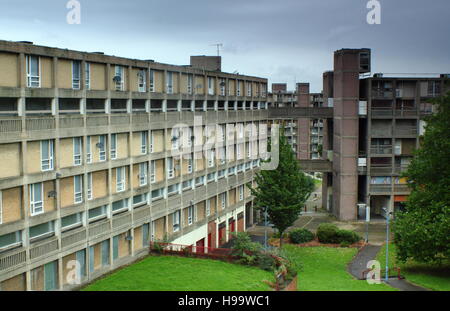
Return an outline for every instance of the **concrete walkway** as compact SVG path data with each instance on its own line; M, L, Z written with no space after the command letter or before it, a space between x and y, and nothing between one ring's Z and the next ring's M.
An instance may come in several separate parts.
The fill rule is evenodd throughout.
M382 246L376 245L371 245L369 244L362 248L348 266L348 272L354 276L354 277L362 282L366 281L362 274L367 268L367 263L371 260L375 259L381 247ZM404 279L393 278L389 278L387 282L383 281L387 284L402 291L429 291L428 289L415 285L411 283Z

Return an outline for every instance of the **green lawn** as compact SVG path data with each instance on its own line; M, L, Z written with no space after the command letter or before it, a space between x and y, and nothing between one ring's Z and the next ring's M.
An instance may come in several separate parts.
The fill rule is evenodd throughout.
M217 260L189 258L173 256L149 256L141 261L124 268L112 274L107 276L84 288L85 291L215 291L251 291L270 290L269 286L261 281L266 280L273 281L273 274L254 267L250 267L228 263Z
M342 248L320 247L299 247L287 244L284 248L293 260L300 263L302 267L298 272L298 291L391 291L396 289L384 284L377 284L369 285L366 281L354 279L347 271L347 265L357 253L357 248Z
M395 244L391 243L389 245L389 269L391 270L390 275L396 274L396 270L391 269L394 267L401 267L401 274L409 281L416 284L433 290L446 291L450 291L450 263L445 264L440 267L436 265L424 264L409 261L405 263L398 263L395 258ZM377 260L381 261L382 275L384 278L386 255L386 247L384 244L377 256Z

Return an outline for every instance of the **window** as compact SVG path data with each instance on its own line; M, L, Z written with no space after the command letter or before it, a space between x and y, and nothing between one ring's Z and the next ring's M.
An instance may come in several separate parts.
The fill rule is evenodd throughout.
M182 190L188 190L192 189L193 180L191 179L189 180L183 181L182 186Z
M243 172L244 170L244 164L239 164L237 167L237 172Z
M241 159L242 154L241 149L242 151L242 144L237 144L236 147L236 152L238 161L240 159Z
M147 185L147 179L148 163L146 162L139 164L139 185L142 186Z
M167 94L172 94L173 92L173 73L169 71L168 71L166 75L166 90Z
M214 164L215 150L213 149L208 151L208 167L213 167L215 163Z
M235 174L236 170L236 167L232 167L228 168L228 176Z
M151 160L150 165L150 183L152 183L156 182L156 162L155 160Z
M220 170L218 172L218 179L225 177L225 174L226 170L224 169Z
M87 176L87 198L88 200L92 200L93 198L92 180L92 173L88 173Z
M116 65L115 68L115 74L114 78L115 86L116 91L123 91L124 89L124 67Z
M154 133L152 130L150 133L150 153L153 153L154 151Z
M147 152L147 145L148 137L148 133L147 131L143 131L142 133L141 131L141 154L146 154Z
M138 91L141 92L146 92L146 71L144 69L140 69L138 73Z
M252 93L252 86L251 82L247 82L247 96L250 97L251 97Z
M147 203L147 199L148 193L144 193L142 194L141 194L133 196L133 206L135 206L145 204Z
M179 192L180 186L179 182L178 184L174 184L169 186L167 192L168 190L168 195L173 195Z
M113 212L122 211L126 209L128 209L128 197L127 199L123 199L118 201L113 202L112 205L112 210Z
M63 230L67 230L72 228L77 227L82 224L82 213L78 213L64 217L61 218L61 229Z
M204 185L204 177L206 176L199 176L201 177L197 177L195 180L195 185L198 186Z
M86 62L85 65L85 82L86 90L89 90L90 88L90 63Z
M220 81L220 94L221 96L225 96L226 92L225 86L226 86L225 78L224 80L223 77Z
M189 174L193 172L193 159L194 155L192 154L191 154L187 161L188 162L187 165L187 171Z
M192 225L194 221L194 212L195 214L194 206L191 206L187 208L188 212L188 225Z
M27 55L26 58L26 62L27 82L27 86L37 88L41 87L40 74L40 58L37 56Z
M173 232L175 232L179 231L180 227L180 211L177 211L172 214L173 226Z
M247 158L250 158L251 156L251 145L248 141L246 144Z
M80 175L76 175L78 176L74 176L74 203L77 204L82 202L83 201L82 186L82 176Z
M6 248L14 247L16 246L20 246L22 243L22 233L21 231L18 231L0 236L0 250Z
M209 200L206 200L206 205L205 212L206 216L210 216L211 212L211 200L207 199Z
M74 137L73 140L73 147L74 159L73 157L74 164L75 166L83 164L82 163L82 138L80 137Z
M226 148L224 147L220 147L220 164L225 164L226 162Z
M208 94L210 95L214 95L214 78L212 77L208 77Z
M152 202L153 201L154 201L162 198L164 194L164 189L162 188L154 190L152 190L151 195Z
M81 62L79 61L74 60L73 62L72 60L72 88L78 90L80 89L81 73Z
M88 211L88 215L89 221L94 221L103 218L107 216L107 205L105 205L91 209Z
M173 178L175 174L174 173L174 167L173 158L167 158L167 169L168 179L169 179Z
M86 141L86 159L87 163L92 163L92 159L91 142L91 136L87 136Z
M148 223L144 224L143 223L142 230L142 242L143 247L145 247L149 245L150 228L150 224Z
M110 155L111 159L116 159L117 157L117 134L111 134L110 152Z
M44 212L43 191L43 183L34 183L36 184L31 184L29 185L30 191L30 208L31 214L32 216L40 214Z
M241 202L244 198L244 185L240 185L242 186L239 186L239 199Z
M211 182L216 180L215 179L216 173L214 172L212 173L207 174L207 182Z
M188 75L187 84L187 91L189 95L192 95L193 93L193 77L192 75Z
M180 135L179 128L172 128L171 133L172 131L172 136L171 140L172 144L172 150L175 150L179 148L179 143Z
M125 167L119 167L117 168L116 169L116 190L117 192L121 192L125 190Z
M150 92L154 92L155 91L154 88L154 71L152 70L150 70Z
M106 135L100 135L99 137L99 141L97 145L99 149L99 161L106 161Z
M42 171L46 171L53 170L54 149L53 144L53 140L44 140L40 142L41 154L41 169Z
M221 193L220 196L221 208L224 209L226 208L226 193Z
M241 96L241 90L240 86L241 86L239 81L236 81L236 89L237 87L236 94L237 96Z
M50 221L50 222L45 223L31 227L29 229L29 235L30 239L33 239L41 237L54 233L54 221Z

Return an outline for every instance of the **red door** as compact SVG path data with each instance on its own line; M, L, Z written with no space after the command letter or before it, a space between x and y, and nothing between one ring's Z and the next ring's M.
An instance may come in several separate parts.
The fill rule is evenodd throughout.
M219 229L219 237L218 235L219 241L219 246L220 246L226 242L226 228L225 223L223 223L223 227L222 225Z
M229 224L229 238L230 240L233 236L233 234L231 233L235 232L235 221L234 219L230 221Z
M211 247L209 248L213 247L212 244L213 246L212 241L212 235L210 232L208 235L208 247Z
M197 241L196 244L196 252L199 253L205 253L204 244L205 244L205 240L204 238L202 239Z

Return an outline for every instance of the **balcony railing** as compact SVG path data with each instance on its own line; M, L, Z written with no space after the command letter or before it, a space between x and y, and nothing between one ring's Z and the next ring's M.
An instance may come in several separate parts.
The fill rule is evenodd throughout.
M380 174L390 174L392 171L392 166L388 165L374 165L372 164L370 169L371 173Z
M371 110L371 115L374 116L379 116L388 117L393 115L393 109L388 107L372 107Z
M414 136L418 134L418 130L417 127L399 127L395 128L395 132L394 130L396 136L404 135L409 136Z
M370 192L376 193L391 192L392 185L390 184L371 184L370 187Z
M379 155L392 154L392 145L381 145L377 146L372 146L370 147L370 151L372 155Z
M395 111L395 115L398 117L404 117L417 116L417 110L414 108L410 109L396 109Z

